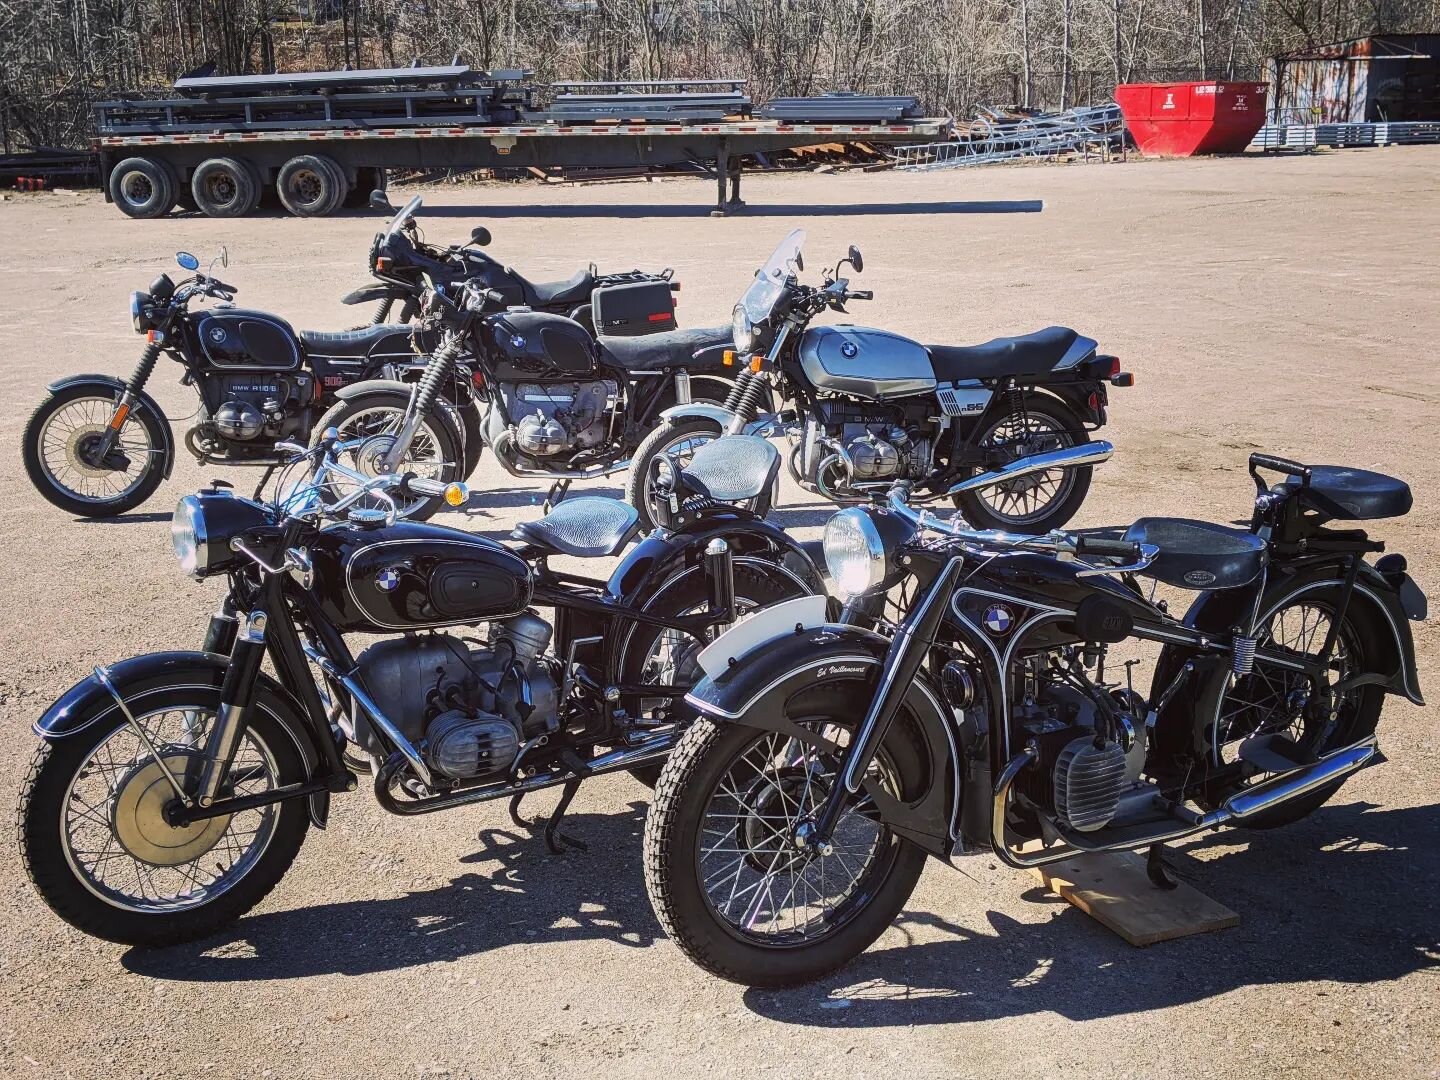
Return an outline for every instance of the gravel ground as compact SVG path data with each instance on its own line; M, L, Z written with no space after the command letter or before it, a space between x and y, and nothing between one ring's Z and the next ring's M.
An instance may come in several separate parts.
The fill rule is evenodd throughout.
M311 833L292 872L258 910L219 938L160 952L129 950L72 933L39 903L21 872L9 823L0 828L0 1074L16 1077L659 1075L868 1076L1439 1076L1440 813L1433 805L1440 760L1433 715L1392 697L1380 726L1389 763L1353 778L1329 807L1287 831L1221 834L1183 844L1182 875L1243 915L1240 928L1138 951L988 856L929 868L903 917L860 961L821 984L783 993L750 991L703 976L664 939L644 897L638 848L647 792L626 777L585 786L568 826L591 850L556 859L493 805L415 820L389 818L363 794L337 799L329 831ZM1063 322L1095 337L1139 375L1136 388L1115 392L1109 436L1117 445L1077 523L1120 524L1146 513L1231 519L1248 513L1244 458L1253 448L1398 473L1414 487L1416 510L1373 530L1406 555L1422 588L1440 595L1436 435L1440 425L1435 275L1440 149L1406 148L1271 158L899 175L784 176L747 178L748 214L720 221L703 216L711 187L699 180L580 187L494 186L426 191L430 236L460 237L482 220L495 231L494 250L536 278L565 276L591 259L603 268L675 266L684 325L722 323L749 275L788 228L803 223L814 269L858 243L877 299L855 317L929 341L968 342ZM33 745L28 728L47 703L97 662L197 643L220 586L182 578L166 539L172 501L217 472L183 461L153 502L120 522L73 522L36 496L19 467L18 434L48 380L77 371L128 372L139 350L124 302L185 248L207 257L224 242L242 301L321 329L354 322L338 297L365 280L363 258L376 218L129 221L95 195L44 194L0 202L0 258L11 284L0 327L9 376L0 397L0 483L10 492L0 534L10 569L0 579L0 731L15 747L0 766L0 801L12 804ZM543 494L484 465L473 484L496 498L456 524L502 536ZM825 516L812 498L792 489L779 517L809 538ZM194 400L162 364L151 387L172 416L187 416ZM1416 626L1422 680L1434 694L1440 634L1434 623ZM548 792L529 801L531 814L554 804Z

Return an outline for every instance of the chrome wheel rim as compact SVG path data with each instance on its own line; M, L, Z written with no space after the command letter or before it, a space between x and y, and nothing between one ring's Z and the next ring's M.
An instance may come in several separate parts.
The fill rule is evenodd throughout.
M142 172L137 170L129 172L122 178L121 189L127 200L136 205L142 205L149 201L154 193L154 186L151 180Z
M897 841L874 813L874 800L866 794L846 804L832 832L830 854L796 848L795 829L820 809L835 782L844 750L823 750L777 732L764 732L736 754L711 793L698 827L697 870L707 906L728 932L748 942L776 948L799 947L838 931L865 907L895 854ZM872 765L870 776L898 794L899 782L883 750ZM848 743L849 730L819 721L798 722L827 741Z
M692 685L700 680L696 658L706 644L682 630L663 629L651 645L642 663L640 681L642 685ZM737 595L736 600L737 617L733 625L739 625L764 606L761 602ZM673 698L641 698L639 705L640 714L649 717L658 709L666 708L673 704ZM708 608L708 602L675 613L676 618L699 613Z
M60 833L67 863L85 888L107 904L126 911L149 914L175 912L210 903L245 877L267 849L275 831L278 807L274 804L174 829L163 820L163 810L175 797L144 741L126 723L99 744L73 776L61 808ZM205 742L214 717L212 708L160 709L135 718L187 791L197 783ZM278 769L270 749L252 727L239 745L221 797L256 794L278 786Z
M1043 518L1070 495L1076 482L1073 469L1053 469L1012 480L980 490L977 495L995 517L1013 527L1024 527ZM1074 444L1063 423L1042 410L1030 409L1023 417L1011 415L1000 420L979 443L986 449L1014 449L1016 457L1069 447Z
M152 456L159 452L151 447L145 427L134 419L134 410L127 416L116 439L115 449L128 459L125 469L109 469L86 463L82 454L87 445L98 441L104 434L115 409L115 400L103 398L78 398L66 403L47 417L38 434L38 458L47 481L60 492L74 499L100 506L126 497L141 484L150 468Z
M404 422L405 410L387 406L376 406L353 413L339 428L341 442L363 440L360 445L342 454L341 458L347 466L368 477L380 475L385 471L382 462L391 449ZM418 426L409 446L396 471L403 473L410 472L423 479L443 480L445 470L457 464L445 458L441 450L441 441L428 418ZM397 500L395 504L400 515L411 513L429 501L422 498L406 502ZM366 508L388 509L390 505L383 500L366 498L354 505ZM351 487L343 481L331 481L335 495L343 495Z

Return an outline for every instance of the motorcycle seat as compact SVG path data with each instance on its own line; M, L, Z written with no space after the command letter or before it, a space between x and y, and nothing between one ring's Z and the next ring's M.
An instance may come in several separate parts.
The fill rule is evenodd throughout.
M1097 347L1095 342L1068 328L1053 326L1022 336L997 338L975 346L927 345L937 380L956 381L970 379L987 379L1046 373L1071 367L1092 355Z
M1123 540L1159 547L1159 555L1143 573L1170 585L1190 589L1228 589L1245 585L1257 578L1268 560L1268 546L1265 540L1243 529L1189 519L1173 518L1144 518L1134 523L1124 534Z
M396 337L404 347L403 351L410 352L408 342L412 329L409 325L383 323L357 329L337 332L301 331L299 336L307 352L316 355L335 357L353 357L362 358L368 356L378 343L390 337Z
M541 306L555 306L581 303L587 300L594 286L594 278L588 270L581 270L567 280L536 283L527 283L533 304Z
M1283 491L1330 518L1342 520L1370 520L1403 516L1412 508L1413 500L1409 486L1401 480L1379 473L1337 466L1310 466L1310 478L1308 486L1297 478L1277 485L1272 490Z
M753 499L772 488L779 471L781 458L774 446L766 439L751 435L727 435L704 444L695 451L690 461L679 471L677 483L682 492L724 502L739 502Z
M517 525L512 532L512 537L544 552L584 557L603 557L613 555L626 545L639 529L639 512L627 502L597 496L585 496L562 501L542 518Z
M730 345L732 338L731 328L721 327L677 330L632 337L601 335L596 339L602 359L612 366L636 371L697 366L697 353Z

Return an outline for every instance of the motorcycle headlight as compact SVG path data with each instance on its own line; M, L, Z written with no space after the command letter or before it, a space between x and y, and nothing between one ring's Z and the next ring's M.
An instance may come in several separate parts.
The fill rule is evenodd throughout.
M750 351L754 345L756 337L755 328L748 315L743 304L737 304L733 310L732 317L732 332L734 345L737 352L746 353Z
M854 507L837 512L824 527L823 550L828 571L839 593L847 597L858 595L877 587L885 580L889 562L884 541L879 530L864 508Z
M172 521L171 536L173 549L183 571L189 575L201 577L208 558L208 549L203 510L200 500L193 496L185 496L179 500Z
M152 328L146 313L145 307L150 298L146 293L137 290L132 292L130 296L130 310L133 327L137 333L144 333Z

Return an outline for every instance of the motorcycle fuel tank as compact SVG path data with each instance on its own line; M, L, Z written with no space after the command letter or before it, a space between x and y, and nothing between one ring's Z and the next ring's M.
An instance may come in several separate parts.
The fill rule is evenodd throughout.
M314 577L313 592L326 616L341 630L367 632L423 629L474 623L515 615L529 606L533 589L531 570L523 559L492 540L444 527L412 522L401 522L389 527L340 526L323 530L310 547Z
M292 328L286 321L268 313L239 309L217 309L203 312L195 321L195 332L209 361L218 368L241 369L294 370L300 366L301 356L298 341Z
M592 375L597 368L593 339L587 330L574 320L556 314L513 309L486 319L489 342L498 358L521 370L538 376L583 377Z
M845 325L812 327L804 333L799 346L799 358L805 375L817 389L869 399L889 399L933 392L937 385L928 351L917 342L883 330Z

